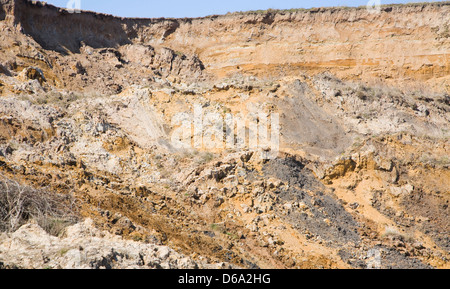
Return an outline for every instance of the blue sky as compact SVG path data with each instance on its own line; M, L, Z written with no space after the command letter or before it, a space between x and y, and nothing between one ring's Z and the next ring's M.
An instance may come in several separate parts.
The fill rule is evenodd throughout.
M198 17L216 14L225 14L229 12L267 9L271 8L276 9L305 8L332 6L361 6L366 5L370 0L270 0L223 0L219 1L215 0L79 0L81 4L81 9L116 15L124 17L141 17L145 18L166 17ZM46 0L45 2L60 7L66 7L70 0ZM420 2L426 2L426 0L415 1L403 0L380 0L381 4Z

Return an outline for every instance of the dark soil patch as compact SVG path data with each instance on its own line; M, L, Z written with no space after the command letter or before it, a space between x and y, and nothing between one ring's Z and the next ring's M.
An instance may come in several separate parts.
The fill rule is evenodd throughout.
M357 231L359 225L345 209L332 192L326 189L315 177L312 172L308 169L299 161L292 158L285 159L276 159L268 162L264 168L265 177L275 177L290 185L288 189L277 191L278 195L282 201L275 210L281 217L291 224L301 232L311 238L319 236L323 240L330 241L334 244L345 244L348 242L357 243L361 240ZM308 209L303 209L295 207L286 214L283 214L285 203L304 203ZM328 223L324 220L329 219Z

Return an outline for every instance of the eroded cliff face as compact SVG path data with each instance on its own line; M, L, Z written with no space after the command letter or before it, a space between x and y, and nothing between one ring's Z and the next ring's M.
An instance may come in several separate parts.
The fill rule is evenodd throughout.
M38 2L0 0L0 181L1 195L0 228L7 231L0 236L0 267L99 267L97 260L121 259L106 265L121 268L229 267L294 268L359 268L374 264L383 268L449 268L449 107L450 4L442 3L384 6L378 15L361 8L324 8L315 10L248 12L193 19L126 19L89 12L73 13ZM67 197L65 210L52 215L47 199L34 202L41 207L6 207L5 198L35 191ZM263 159L268 147L252 147L251 136L264 132L257 126L266 121L261 115L280 118L266 128L279 141L275 158ZM114 255L86 236L69 233L87 224L115 248ZM62 224L70 225L58 238L42 234L37 224L29 224L14 232L33 217L46 229ZM31 250L18 246L6 251L17 240L27 240L46 250ZM248 139L238 143L239 126L232 123L241 116L248 117L241 127ZM178 134L188 146L181 149L173 138ZM208 146L205 139L218 141L224 145ZM202 128L214 130L197 131L199 110ZM56 246L49 248L42 244L51 239ZM80 252L79 243L92 249ZM63 246L69 238L74 243L67 248ZM375 251L382 259L372 260ZM68 220L61 212L71 213ZM170 253L158 256L159 250Z
M374 78L404 80L414 79L423 81L436 78L443 78L448 89L449 60L448 56L449 46L448 32L449 20L449 5L406 6L383 8L380 14L371 14L365 9L321 9L317 11L235 15L181 22L179 27L162 42L166 45L195 52L207 63L207 67L219 74L235 72L239 69L262 75L285 73L291 75L299 70L323 71L327 69L346 79L362 79L366 80ZM143 38L146 42L155 43L153 39Z
M257 75L286 74L295 74L299 69L317 71L330 70L345 78L369 80L375 78L402 80L440 80L431 84L444 86L448 92L449 50L450 5L441 3L385 7L379 13L371 13L363 8L353 9L325 8L307 11L254 13L239 13L195 19L124 19L93 13L72 14L50 6L35 5L18 0L14 12L14 23L20 23L24 32L30 35L45 49L78 52L83 43L96 48L113 47L134 43L156 46L164 46L186 53L195 53L205 62L210 70L220 76L237 72L250 72Z

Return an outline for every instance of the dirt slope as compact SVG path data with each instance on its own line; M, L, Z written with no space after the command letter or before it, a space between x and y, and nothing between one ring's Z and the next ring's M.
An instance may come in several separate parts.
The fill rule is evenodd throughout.
M379 14L372 14L363 8L326 8L307 10L248 12L192 19L127 19L89 12L74 14L39 2L0 0L0 204L0 229L0 268L45 267L174 268L178 267L309 268L449 268L449 232L450 173L449 168L450 99L449 94L450 6L448 2L384 6ZM273 144L280 138L274 159L263 159L268 147L252 147L251 135L265 132L257 127L267 121L260 115L279 116L279 132L274 121L267 130ZM20 192L38 192L66 197L69 220L48 199L24 203ZM114 255L84 233L70 234L86 225L116 250ZM196 115L201 111L203 128L215 129L199 133ZM77 245L65 249L64 239L92 249L80 251ZM38 250L25 246L12 247L18 241L35 243ZM247 119L240 128L232 123L242 116ZM242 130L249 139L238 142ZM45 235L39 225L55 236ZM49 239L55 246L44 247ZM230 147L227 137L235 137ZM214 148L205 140L216 141ZM177 147L183 140L187 148Z

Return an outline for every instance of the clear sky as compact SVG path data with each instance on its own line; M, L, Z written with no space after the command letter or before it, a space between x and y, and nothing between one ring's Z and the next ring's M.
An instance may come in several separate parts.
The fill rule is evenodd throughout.
M125 17L140 17L144 18L171 17L181 18L184 17L198 17L219 14L225 14L229 12L256 10L265 10L270 8L277 9L304 8L335 6L365 6L370 0L223 0L219 1L215 0L79 0L81 5L81 9L110 14ZM72 0L46 0L47 3L60 7L66 8L68 3ZM404 0L377 0L384 4L418 2L434 2L425 0L416 1Z

